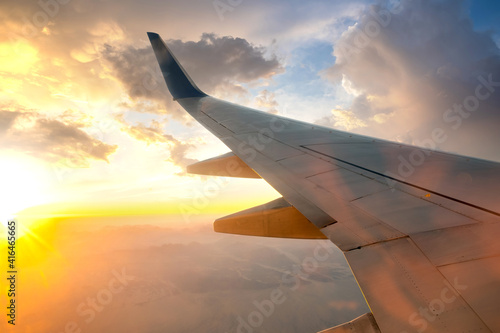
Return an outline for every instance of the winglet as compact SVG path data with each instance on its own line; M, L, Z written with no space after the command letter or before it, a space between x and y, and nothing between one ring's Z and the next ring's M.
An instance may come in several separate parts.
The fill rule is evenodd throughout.
M182 67L161 38L157 33L147 32L148 36L165 80L169 90L174 100L191 97L203 97L207 95L199 89Z

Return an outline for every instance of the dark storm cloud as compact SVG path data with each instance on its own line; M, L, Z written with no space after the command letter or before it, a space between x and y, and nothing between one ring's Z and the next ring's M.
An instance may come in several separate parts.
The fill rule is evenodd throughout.
M334 47L336 64L324 73L332 82L342 82L357 91L357 96L348 110L362 120L371 123L371 134L394 137L409 134L397 131L410 128L410 138L427 139L436 125L446 130L448 140L441 145L444 149L457 150L478 156L493 155L500 158L497 151L478 150L474 139L500 140L500 135L497 128L500 118L499 106L500 100L500 76L500 52L492 37L490 32L479 32L475 30L462 1L444 1L409 0L401 2L401 7L391 8L387 2L367 8L355 26L349 28ZM475 96L478 88L481 94L482 98ZM472 111L457 111L469 107Z
M2 142L2 149L11 149L23 152L29 155L51 162L55 162L63 160L68 160L66 164L78 167L87 166L90 160L99 160L108 161L108 156L116 151L117 146L107 144L89 135L83 130L84 126L81 122L72 122L66 119L57 120L49 118L34 111L23 112L2 110L0 113L0 139Z
M205 90L210 91L211 87L226 81L235 82L249 82L264 78L269 78L277 73L281 73L283 69L276 57L265 58L266 49L264 47L256 46L244 39L227 36L220 37L212 33L206 33L201 36L200 41L196 42L191 41L185 42L178 40L171 40L168 42L177 58L186 60L186 69L192 68L193 76L198 76L200 81L199 85L204 87Z

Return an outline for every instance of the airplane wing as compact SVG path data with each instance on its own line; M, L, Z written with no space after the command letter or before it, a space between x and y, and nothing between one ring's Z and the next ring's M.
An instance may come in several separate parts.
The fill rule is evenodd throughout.
M192 165L191 171L203 174L240 177L263 178L284 197L273 202L219 219L213 224L216 231L249 235L300 238L328 238L343 252L372 312L343 325L329 329L323 332L430 332L500 332L500 164L488 161L435 151L344 132L262 112L209 97L194 84L157 33L147 33L168 87L173 97L186 111L231 149L231 153ZM428 143L429 147L443 139L444 133L437 127Z

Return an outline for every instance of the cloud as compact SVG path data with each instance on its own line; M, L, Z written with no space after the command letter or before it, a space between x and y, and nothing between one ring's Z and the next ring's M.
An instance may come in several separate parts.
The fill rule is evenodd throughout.
M149 145L158 145L169 152L169 156L168 160L174 164L183 168L198 161L199 160L188 158L186 155L188 151L194 147L194 145L189 143L183 142L168 134L163 133L162 124L156 120L152 120L149 126L139 123L135 125L131 125L126 122L122 116L118 116L117 119L122 125L122 131L126 133L136 140L142 141Z
M11 127L17 118L22 114L21 112L13 111L0 111L0 135L3 136Z
M186 115L173 103L160 77L150 74L157 72L157 66L147 41L146 30L160 32L164 38L171 38L171 47L201 88L222 98L251 98L242 83L255 84L283 71L283 66L269 50L251 43L271 45L276 52L291 40L303 40L317 35L319 29L328 40L337 17L353 17L364 1L335 2L320 0L308 5L296 0L291 6L288 1L278 0L271 7L265 1L245 2L236 5L220 19L212 1L204 3L192 0L180 2L172 0L161 1L147 0L142 2L109 0L34 1L20 0L13 3L0 3L0 63L27 74L23 77L9 77L0 88L15 90L19 102L24 99L23 106L40 108L40 103L58 105L62 100L74 102L109 98L115 105L123 101L114 101L114 96L120 96L119 87L109 78L116 78L125 84L132 99L155 98L146 110L144 104L128 103L131 109L144 112L154 110L159 113L168 113L182 119ZM8 44L14 48L6 53L16 55L5 60L2 56L2 43ZM118 65L124 65L116 70L105 61L108 56ZM133 71L127 75L118 71L126 69ZM277 39L281 45L272 44ZM121 57L115 52L124 52ZM30 100L38 103L29 104ZM270 19L262 20L264 16Z
M275 93L272 92L266 89L264 91L263 89L255 99L255 103L257 108L265 109L270 113L274 114L278 114L278 109L279 105L276 99Z
M330 116L326 116L322 118L315 122L315 123L319 125L342 129L348 131L358 128L365 127L368 125L364 121L356 116L352 111L339 109L333 109Z
M328 303L328 306L333 308L337 311L344 310L344 309L355 310L359 307L360 307L360 303L359 303L356 301L332 301Z
M366 9L357 23L345 31L334 47L335 65L322 73L327 79L337 84L342 84L352 96L354 102L344 109L368 124L363 133L393 139L399 136L411 136L413 144L430 137L433 129L438 127L444 130L448 139L440 145L441 149L457 151L475 156L500 159L498 148L485 145L478 151L477 144L471 137L489 141L500 141L500 135L495 125L500 121L498 107L500 100L500 86L489 85L494 91L486 91L483 82L487 81L500 82L500 52L489 32L475 32L463 1L449 1L408 0L401 1L399 7L393 7L386 1ZM478 100L479 106L473 111L468 111L466 116L461 115L454 106L467 107L466 102L475 101L476 88L483 84L482 92L489 97Z
M80 120L73 118L67 113L56 119L51 118L32 110L24 110L20 107L16 108L23 111L10 111L4 106L4 110L0 110L0 137L2 141L2 149L10 149L20 151L49 162L58 162L65 161L65 166L80 167L87 167L90 160L100 160L108 162L108 157L117 150L117 146L104 143L85 132L85 123Z
M220 37L212 33L204 33L199 42L183 42L179 40L170 40L168 43L178 58L186 61L186 69L191 68L193 73L200 78L200 86L205 85L204 89L210 92L211 87L226 81L233 82L247 83L260 79L265 79L283 71L281 64L274 55L267 59L265 55L266 51L264 47L254 45L242 38L236 38L229 36Z
M201 89L210 94L224 96L245 95L249 93L240 84L249 83L268 79L284 70L282 66L275 56L267 58L265 48L253 45L244 39L226 36L220 37L214 34L204 33L199 41L168 40L167 43L186 70ZM115 76L124 87L133 100L148 99L157 102L154 108L144 109L156 113L170 113L177 117L185 115L172 99L166 87L153 52L149 45L139 48L130 45L123 47L107 45L102 52L103 58L111 65L110 75ZM145 110L139 106L135 108Z

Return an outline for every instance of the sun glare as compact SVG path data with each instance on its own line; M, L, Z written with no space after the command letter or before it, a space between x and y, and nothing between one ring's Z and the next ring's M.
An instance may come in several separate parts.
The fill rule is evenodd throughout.
M0 182L1 186L0 197L0 221L5 226L10 218L11 219L20 211L29 207L49 202L51 198L48 189L50 180L45 169L28 157L9 155L0 155Z
M24 74L28 73L33 65L39 60L38 56L38 52L36 48L27 43L22 41L19 41L15 43L0 43L0 71L15 74Z

